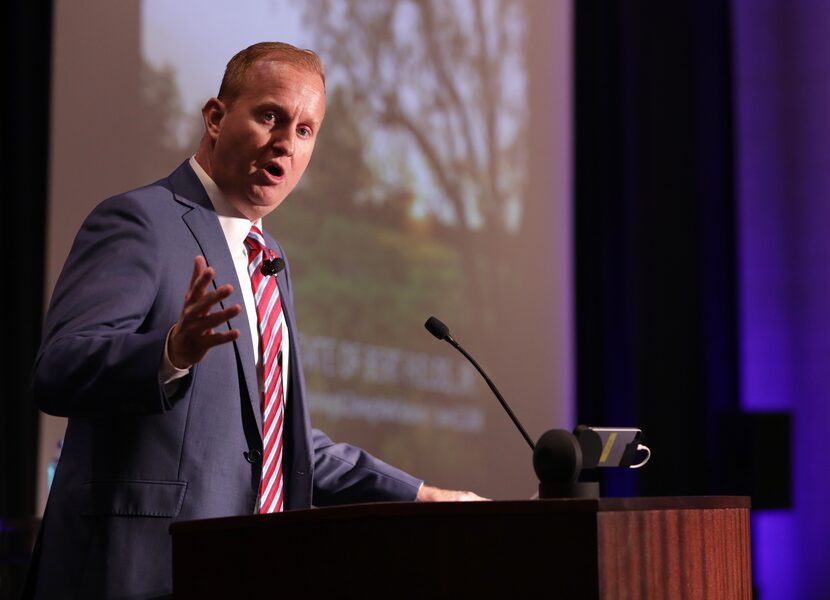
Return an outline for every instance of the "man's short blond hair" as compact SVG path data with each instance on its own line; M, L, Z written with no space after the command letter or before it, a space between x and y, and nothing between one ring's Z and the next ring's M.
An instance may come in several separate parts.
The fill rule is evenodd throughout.
M239 52L228 62L217 97L224 102L231 103L241 94L246 84L246 79L248 71L256 62L265 58L293 65L319 75L325 88L325 77L322 63L318 55L310 50L298 48L290 44L279 42L259 42Z

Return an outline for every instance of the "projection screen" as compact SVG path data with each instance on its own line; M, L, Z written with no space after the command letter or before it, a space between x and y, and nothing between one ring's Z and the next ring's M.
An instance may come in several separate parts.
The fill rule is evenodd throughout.
M251 0L244 3L148 0L78 0L55 3L47 290L51 290L83 217L107 196L160 179L195 151L202 129L200 106L217 92L225 64L234 53L253 42L278 39L317 51L327 66L327 113L307 175L287 201L266 219L265 226L284 246L292 269L297 314L313 424L336 440L352 442L436 485L471 489L495 498L527 498L536 490L529 449L474 370L452 348L428 335L422 324L435 314L488 371L534 439L551 427L572 427L571 136L571 2L483 1ZM44 474L65 426L60 418L43 418L40 471ZM45 502L45 475L39 496Z

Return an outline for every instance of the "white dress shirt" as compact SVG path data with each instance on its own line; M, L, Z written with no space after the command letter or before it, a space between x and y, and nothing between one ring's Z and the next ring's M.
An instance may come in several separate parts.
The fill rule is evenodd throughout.
M257 374L260 393L263 389L263 371L259 347L260 340L255 302L248 270L248 250L244 242L253 224L262 231L261 218L253 223L237 211L227 202L222 192L192 155L189 163L205 189L217 215L232 257L243 297L251 334L254 354L257 362ZM160 375L161 380L165 386L165 391L169 394L174 392L179 379L189 373L190 369L178 369L170 362L166 345ZM281 320L282 331L282 357L283 403L285 403L288 385L289 361L289 340L286 322L284 316ZM220 286L228 282L216 282Z

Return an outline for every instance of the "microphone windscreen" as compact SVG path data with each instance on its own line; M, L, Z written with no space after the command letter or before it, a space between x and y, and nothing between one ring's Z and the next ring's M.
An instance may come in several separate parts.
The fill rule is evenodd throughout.
M280 256L270 260L264 260L259 271L265 276L275 276L285 268L285 264L284 260Z
M278 257L272 260L275 270L275 274L281 272L285 267L285 262L282 257Z
M544 433L537 442L534 449L533 460L534 469L540 481L560 483L576 482L583 465L582 449L575 435L568 431L560 429L553 429Z
M445 324L432 315L425 323L425 328L433 335L440 340L445 340L449 334L449 329Z

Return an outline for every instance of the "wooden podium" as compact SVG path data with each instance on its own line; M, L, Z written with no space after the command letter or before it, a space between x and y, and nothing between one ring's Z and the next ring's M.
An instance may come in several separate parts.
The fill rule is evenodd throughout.
M617 499L576 499L458 503L401 503L373 504L177 523L172 526L174 589L175 598L245 597L375 598L540 597L571 599L750 599L752 594L749 513L750 503L747 497L669 497Z

